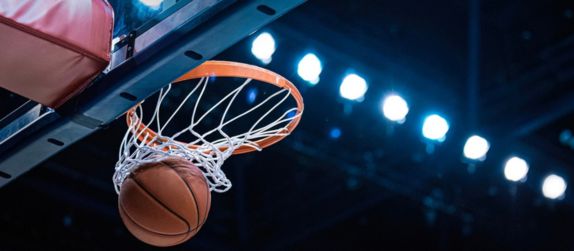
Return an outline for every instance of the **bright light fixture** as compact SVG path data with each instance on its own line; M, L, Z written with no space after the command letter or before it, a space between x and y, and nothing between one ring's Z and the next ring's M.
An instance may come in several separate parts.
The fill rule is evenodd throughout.
M264 32L259 35L253 40L251 50L252 54L262 62L266 64L270 63L272 59L272 55L273 55L276 49L276 45L275 40L271 34L267 32Z
M521 181L525 181L529 168L528 164L524 159L514 156L513 156L506 161L504 169L504 174L507 180L515 182Z
M450 127L448 122L442 117L436 114L431 115L426 117L423 124L422 133L425 138L436 141L441 142L445 140L447 132L448 132Z
M156 9L160 7L163 0L139 0L141 3L151 8L152 8Z
M297 72L300 77L312 85L318 84L320 78L319 78L322 71L322 63L316 55L312 53L308 53L298 62Z
M340 86L340 93L341 97L349 100L360 101L362 100L368 88L366 80L360 76L356 74L348 74L343 80Z
M484 160L486 157L487 152L489 151L490 145L488 141L482 137L481 137L477 135L472 135L474 136L469 137L466 142L463 149L463 153L466 158L473 160Z
M391 121L400 123L404 122L409 111L408 103L401 97L397 95L393 94L386 97L383 101L382 106L382 110L385 117Z
M564 179L561 177L557 175L553 174L547 176L544 180L542 188L543 195L547 198L552 199L558 199L563 197L566 189L567 185Z

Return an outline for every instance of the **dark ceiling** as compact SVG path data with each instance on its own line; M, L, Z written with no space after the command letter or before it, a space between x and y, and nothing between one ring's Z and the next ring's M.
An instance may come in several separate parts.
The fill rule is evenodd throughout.
M306 109L300 127L284 141L262 152L232 157L225 162L224 169L233 183L233 189L223 194L213 194L211 211L206 224L198 236L173 250L332 250L433 249L452 250L495 249L573 249L574 193L569 187L563 200L553 201L544 198L540 191L541 179L549 172L561 173L569 182L574 175L573 149L560 143L559 134L566 129L574 130L574 1L469 0L465 1L410 0L396 1L339 1L311 0L261 30L271 32L277 40L278 48L268 68L294 81L304 94ZM77 143L0 190L0 250L61 249L99 250L134 249L152 249L131 236L123 226L117 212L117 199L111 179L120 141L126 126L120 118L107 128ZM440 112L452 123L448 138L429 155L420 133L422 118L430 112ZM390 126L379 110L381 98L390 91L401 93L409 102L412 110L402 126ZM462 159L461 151L465 138L472 133L479 133L490 139L492 147L487 160L471 171ZM361 73L371 84L363 102L350 104L339 97L338 86L345 73L350 71ZM324 71L318 85L310 87L298 78L295 67L298 59L310 50L323 59ZM529 179L523 184L511 184L504 179L501 163L511 154L522 154L530 163ZM259 64L249 53L252 36L221 54L216 58ZM342 131L340 139L329 138L329 131L335 127ZM7 107L20 99L5 98Z

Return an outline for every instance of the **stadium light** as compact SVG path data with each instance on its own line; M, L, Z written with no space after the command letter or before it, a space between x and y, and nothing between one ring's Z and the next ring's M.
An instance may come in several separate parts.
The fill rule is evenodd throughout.
M528 173L529 169L528 163L523 159L515 156L513 156L506 161L504 169L504 174L506 179L510 181L516 182L521 181L525 181Z
M308 53L298 62L297 72L300 77L311 85L315 85L319 82L320 78L319 78L322 71L322 63L316 55L312 53Z
M442 117L436 114L433 114L426 117L423 124L422 133L425 138L435 141L441 142L445 140L448 131L450 127L448 122Z
M272 59L272 55L273 55L276 49L276 45L275 40L271 34L267 32L264 32L260 34L253 40L251 50L252 54L258 59L265 64L270 63Z
M468 159L482 161L486 158L486 155L489 150L490 146L489 142L485 139L484 138L477 135L472 135L474 136L469 137L466 142L464 146L463 151L464 156Z
M164 0L139 0L141 3L151 8L156 9L160 7L163 1Z
M542 190L543 194L546 198L553 199L558 199L563 198L567 185L564 179L558 175L552 174L546 177L543 182Z
M385 98L382 103L382 110L384 115L388 120L399 123L403 123L406 119L409 109L407 102L401 97L397 95L393 94L386 97Z
M356 74L347 74L343 80L340 86L340 93L341 97L349 100L358 101L362 101L363 98L368 88L366 80L360 76Z

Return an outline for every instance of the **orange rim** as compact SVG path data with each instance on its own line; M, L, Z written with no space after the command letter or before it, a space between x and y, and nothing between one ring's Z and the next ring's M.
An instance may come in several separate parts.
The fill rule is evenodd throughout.
M242 63L223 61L206 61L201 65L186 73L174 81L176 84L186 80L198 79L204 77L216 76L217 77L234 77L251 79L266 83L271 84L284 89L288 89L295 100L297 105L297 112L294 118L286 126L286 132L291 133L296 127L299 124L304 107L303 99L299 91L290 81L278 74L266 69L260 67ZM140 141L145 141L146 144L157 145L159 144L149 138L157 138L157 133L148 127L142 121L135 131ZM254 142L261 148L265 148L274 144L280 141L288 135L278 135L261 139ZM234 150L234 154L240 154L252 152L257 150L251 147L243 145ZM131 117L134 115L136 110L141 104L141 102L128 111L126 115L128 127L132 121ZM189 149L197 149L199 145L189 145ZM219 149L225 151L226 146ZM143 137L147 134L152 137ZM184 142L179 143L188 144Z

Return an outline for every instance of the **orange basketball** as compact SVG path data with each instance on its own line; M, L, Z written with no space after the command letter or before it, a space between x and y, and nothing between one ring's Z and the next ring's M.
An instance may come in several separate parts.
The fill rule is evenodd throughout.
M129 231L140 240L153 246L171 246L179 244L189 239L195 235L206 221L210 207L211 198L209 189L205 178L202 172L190 162L182 158L169 158L162 161L140 165L122 184L119 199L119 209L122 220Z

